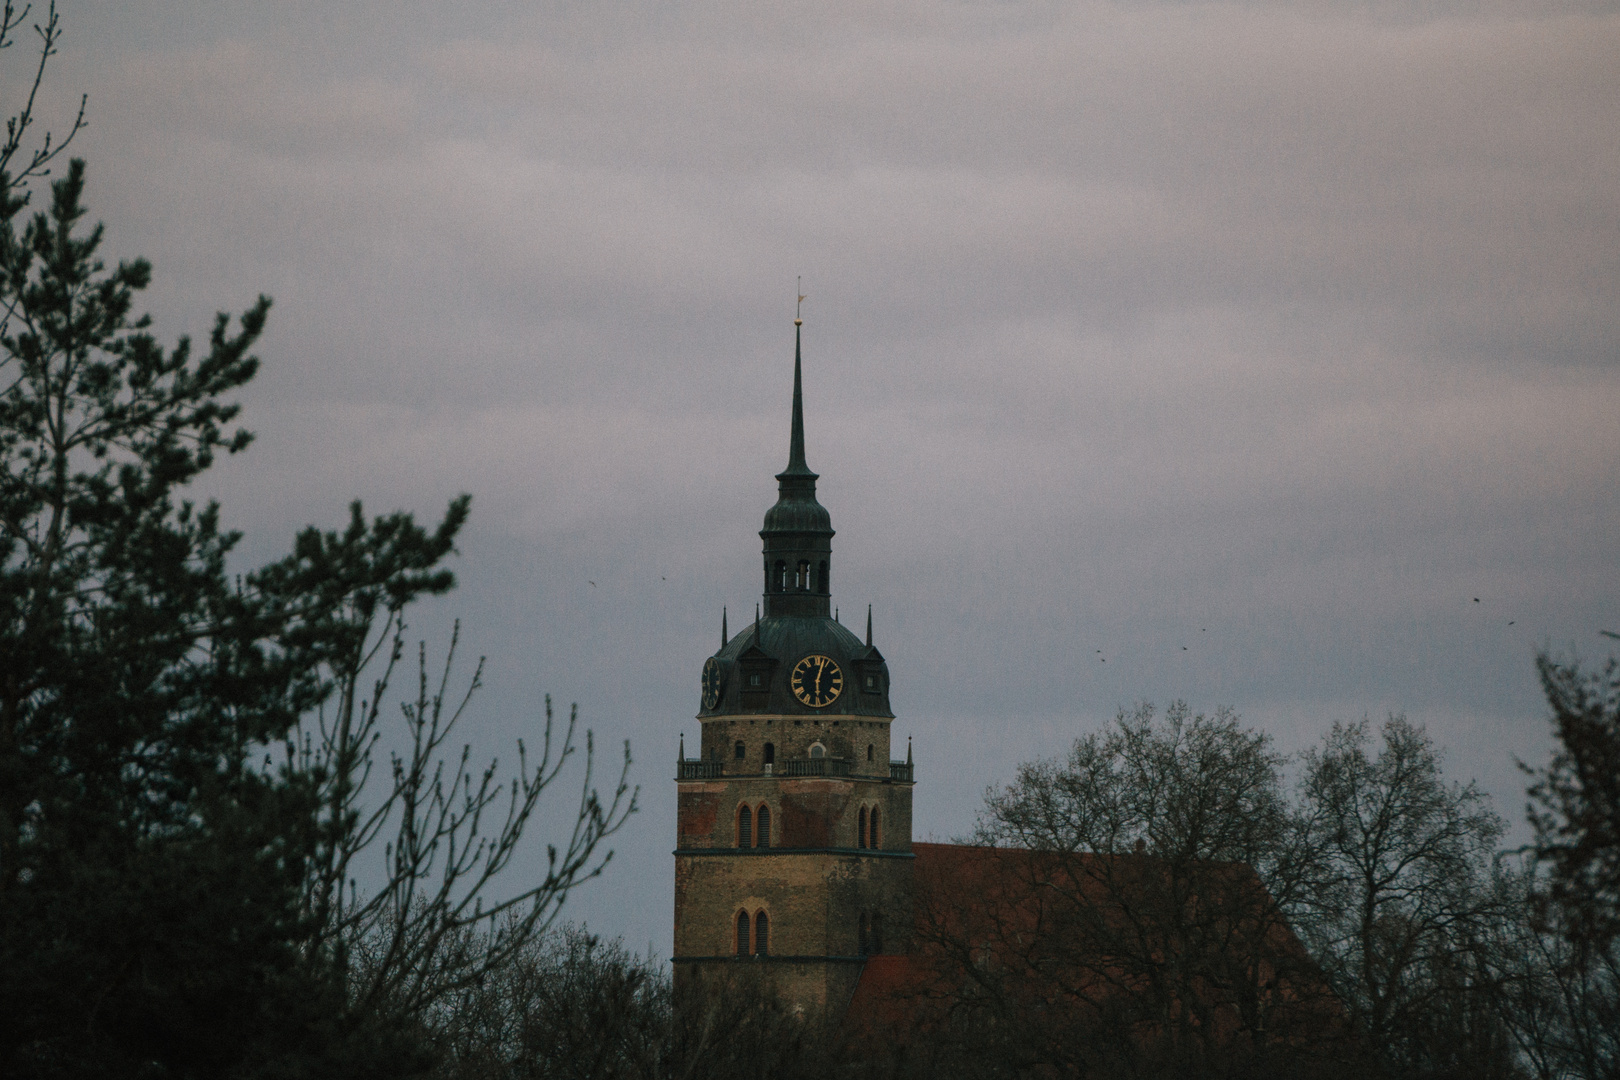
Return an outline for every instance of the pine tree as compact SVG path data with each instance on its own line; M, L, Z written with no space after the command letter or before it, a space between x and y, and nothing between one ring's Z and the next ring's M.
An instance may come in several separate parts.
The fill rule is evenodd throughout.
M26 214L68 138L24 152L33 96L0 143L0 1076L403 1076L424 1074L439 1054L434 1028L440 1003L518 956L550 924L569 889L599 873L609 854L600 847L635 808L624 774L605 803L590 784L590 745L571 841L541 878L503 897L492 886L515 857L540 796L574 753L574 722L554 741L548 704L541 761L504 783L447 744L478 678L456 706L423 678L406 714L404 757L390 770L372 768L390 676L401 659L409 605L455 585L446 566L470 503L461 495L432 529L399 512L368 520L356 502L346 531L302 530L287 558L239 576L228 563L240 535L222 526L220 506L187 499L187 486L221 456L248 448L235 396L259 367L251 353L271 306L263 295L237 318L217 315L205 347L161 345L134 305L152 270L139 258L109 268L99 256L103 227L87 225L83 161L49 184L48 207ZM368 897L354 885L362 856L381 856L380 883ZM59 38L54 8L42 27L36 88ZM0 49L26 13L0 7ZM482 950L460 947L483 922ZM511 797L504 817L482 811Z

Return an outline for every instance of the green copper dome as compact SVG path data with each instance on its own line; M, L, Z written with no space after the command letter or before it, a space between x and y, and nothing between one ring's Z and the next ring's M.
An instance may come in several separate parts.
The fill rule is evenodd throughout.
M813 492L809 498L789 498L785 496L770 508L765 515L762 536L774 533L817 533L830 537L835 533L830 524L830 514L814 497Z
M713 708L702 708L700 719L726 715L765 714L820 717L865 716L891 719L887 668L881 653L831 617L763 617L731 639L713 656L721 677L719 697ZM838 669L841 685L835 699L823 707L808 706L793 692L793 671L802 659L817 656L829 658Z

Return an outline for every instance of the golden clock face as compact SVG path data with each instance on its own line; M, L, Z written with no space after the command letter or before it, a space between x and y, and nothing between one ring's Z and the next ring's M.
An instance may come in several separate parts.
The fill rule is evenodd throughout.
M705 709L713 710L719 701L723 683L723 674L718 661L711 656L704 665L702 676L702 702Z
M843 687L842 672L834 660L824 655L812 654L800 660L791 671L790 684L795 697L802 703L813 708L820 708L829 705L837 699Z

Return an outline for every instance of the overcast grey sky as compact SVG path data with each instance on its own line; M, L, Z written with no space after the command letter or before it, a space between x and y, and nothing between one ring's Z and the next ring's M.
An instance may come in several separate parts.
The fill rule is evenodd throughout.
M349 499L431 515L462 489L475 495L455 597L424 612L417 627L441 648L454 615L490 672L470 733L491 752L533 728L541 694L577 702L607 750L629 737L643 802L605 879L570 901L570 915L668 955L671 915L675 743L696 731L700 663L717 645L722 604L740 627L756 602L758 527L786 458L795 276L804 275L808 455L835 525L835 602L855 619L869 601L893 676L898 735L916 737L918 837L964 833L984 788L1139 700L1233 706L1293 752L1339 721L1403 710L1448 746L1451 773L1482 781L1511 820L1523 815L1514 755L1538 761L1548 742L1531 660L1540 645L1599 659L1620 615L1620 16L1614 4L998 2L562 2L61 0L66 33L44 107L60 127L79 91L89 93L89 200L115 254L153 260L149 307L165 336L204 332L212 312L275 296L262 374L243 399L259 442L206 484L247 537L243 565L275 557L302 523L339 524Z

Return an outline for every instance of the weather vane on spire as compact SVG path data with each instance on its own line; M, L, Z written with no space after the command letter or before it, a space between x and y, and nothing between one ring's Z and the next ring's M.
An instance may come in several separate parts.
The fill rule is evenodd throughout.
M801 310L803 300L807 298L805 294L797 293L797 299L795 317L795 326L802 325L802 319ZM802 289L802 276L797 277L797 289Z

